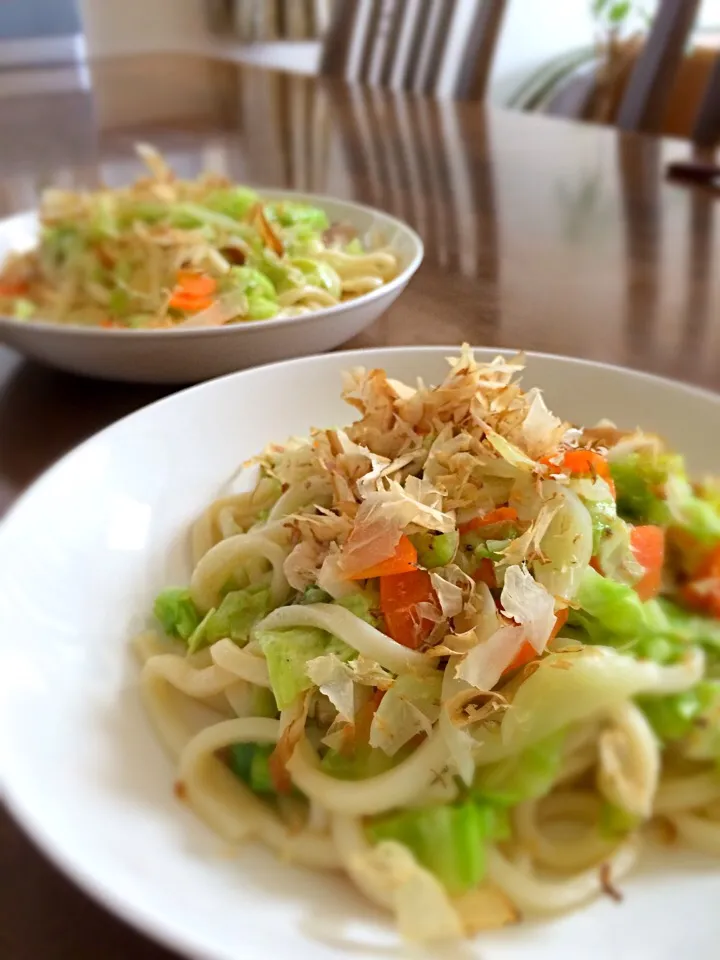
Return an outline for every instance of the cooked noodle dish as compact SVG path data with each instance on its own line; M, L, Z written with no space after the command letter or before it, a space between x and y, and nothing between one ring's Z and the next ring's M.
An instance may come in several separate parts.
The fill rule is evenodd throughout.
M600 420L590 428L564 422L549 411L538 388L520 386L523 357L479 363L465 346L441 383L405 385L378 369L351 369L344 374L343 395L357 416L349 426L313 429L305 439L275 437L251 464L253 489L211 502L190 533L195 565L188 585L169 585L155 600L153 628L136 637L143 697L155 729L177 764L175 795L230 844L260 839L285 862L345 874L369 900L392 913L403 936L421 940L452 938L578 907L598 895L622 900L623 882L646 844L664 842L720 854L720 482L689 479L682 458L655 435Z
M393 250L360 236L351 224L330 222L324 209L302 200L265 200L252 189L234 184L225 177L208 173L193 181L179 180L159 153L148 145L138 145L138 151L148 168L148 175L129 187L81 192L50 189L43 194L40 212L40 236L36 249L11 255L0 267L0 313L24 322L30 320L122 330L204 328L302 315L339 304L382 287L400 273L399 259Z

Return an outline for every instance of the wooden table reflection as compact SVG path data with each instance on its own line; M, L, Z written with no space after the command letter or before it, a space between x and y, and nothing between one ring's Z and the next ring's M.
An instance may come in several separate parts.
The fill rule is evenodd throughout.
M720 290L713 264L720 261L717 236L718 207L712 194L664 183L664 164L687 153L688 145L543 118L346 86L343 82L271 73L223 62L177 55L109 61L93 69L93 91L0 98L0 216L32 206L43 186L118 185L139 172L132 148L141 139L162 148L181 176L191 176L208 167L253 184L332 194L382 207L413 224L426 242L426 260L408 290L383 318L348 346L460 342L547 351L610 361L672 376L713 388L720 387ZM48 371L0 348L0 507L6 507L50 462L92 432L167 392L162 388L98 383ZM3 876L13 879L0 910L0 956L15 958L159 958L166 955L91 904L38 855L6 815L0 813L0 842Z

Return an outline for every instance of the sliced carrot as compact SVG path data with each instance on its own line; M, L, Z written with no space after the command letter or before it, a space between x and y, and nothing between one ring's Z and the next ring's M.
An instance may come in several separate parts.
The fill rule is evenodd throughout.
M340 752L346 755L352 755L358 744L367 744L370 737L370 730L374 716L384 695L384 690L375 690L369 699L357 710L354 723L349 723L343 728Z
M217 290L217 282L211 275L189 271L179 271L177 286L180 292L189 296L198 297L209 297Z
M554 457L543 457L538 462L550 467L552 472L566 472L579 475L588 474L599 477L606 481L614 498L616 494L611 474L610 467L606 458L594 451L588 450L567 450L559 464L553 463Z
M472 575L473 580L478 583L483 582L491 589L498 587L493 562L488 558L482 558L479 563L477 568Z
M393 576L410 572L415 570L417 566L417 550L407 536L402 535L395 549L394 554L386 559L352 575L347 579L354 580L359 580L377 577Z
M553 640L557 636L568 620L569 612L568 608L562 608L556 615L556 621L550 636L550 640Z
M217 288L217 283L214 278L206 274L181 269L178 274L176 286L172 292L169 302L170 307L190 312L196 312L210 306L213 301L213 295Z
M640 581L634 586L639 597L644 601L649 600L656 596L660 591L665 553L665 533L660 527L652 525L634 526L630 534L630 547L637 562L644 568L645 572Z
M13 297L20 296L28 292L29 287L27 283L18 281L19 282L11 282L0 282L0 296L9 297Z
M206 308L212 305L213 301L212 297L199 297L188 294L181 290L179 291L174 291L169 301L169 305L177 309L192 312L196 312Z
M480 517L475 517L466 523L459 526L459 533L464 534L486 526L507 522L513 522L517 521L518 517L517 511L513 508L508 506L499 507Z
M504 675L523 666L539 656L534 647L526 640L522 645L513 659L503 672Z
M427 636L432 628L432 623L424 618L418 622L416 608L418 603L432 600L433 592L430 576L425 570L415 570L411 572L389 576L383 576L380 580L380 606L389 636L397 642L413 649L418 647Z
M694 609L707 613L713 617L720 619L720 543L710 550L694 572L693 579L681 589L681 594L687 605Z
M527 641L525 641L514 658L503 673L508 673L525 665L539 656L534 647ZM550 636L550 640L554 639L567 621L568 617L568 609L566 608L561 610L557 613L554 627Z

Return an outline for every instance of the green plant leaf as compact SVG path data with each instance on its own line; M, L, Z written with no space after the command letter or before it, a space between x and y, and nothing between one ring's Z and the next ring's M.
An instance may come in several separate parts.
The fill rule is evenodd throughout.
M632 5L630 0L622 0L613 4L608 11L608 18L611 23L617 25L624 21L630 13Z

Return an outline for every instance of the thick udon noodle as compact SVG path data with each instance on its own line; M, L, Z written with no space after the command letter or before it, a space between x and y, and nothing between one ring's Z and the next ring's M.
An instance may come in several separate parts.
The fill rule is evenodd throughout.
M259 838L283 859L315 869L344 871L366 896L383 908L398 910L396 898L379 869L376 876L358 866L368 860L369 846L362 827L363 817L440 798L453 799L454 778L446 775L453 749L451 724L443 713L422 745L389 771L360 781L339 780L320 770L316 751L308 739L302 738L288 764L289 777L306 798L304 809L293 803L275 810L254 795L217 755L229 745L245 742L274 744L287 724L304 720L299 705L282 712L279 719L249 716L251 687L270 687L265 659L254 641L241 649L227 639L189 656L182 644L148 632L137 637L134 645L142 663L142 694L159 736L176 763L181 795L210 827L229 842ZM487 879L481 889L481 927L491 927L507 922L507 898L521 915L548 915L570 910L602 892L618 895L614 884L633 868L643 837L638 830L614 839L600 830L601 800L597 787L609 778L621 792L624 777L632 781L630 795L646 825L660 817L685 844L720 854L720 779L709 767L665 771L657 742L642 713L629 698L614 709L576 717L568 732L563 761L550 794L515 808L512 839L489 850ZM208 610L231 573L240 583L269 583L275 604L283 604L290 591L282 566L289 549L281 520L309 504L322 503L327 491L322 479L291 486L271 507L264 524L255 523L258 510L270 506L271 490L261 482L254 491L215 500L195 526L192 538L195 566L191 581L192 598L201 610ZM351 647L398 674L423 668L421 655L405 648L340 606L312 605L277 608L264 622L276 626L315 625L330 631ZM702 659L695 658L671 667L656 667L643 692L665 693L690 688L702 674ZM479 765L496 760L504 749L476 729L475 763ZM621 758L626 770L607 770ZM610 737L617 749L606 749Z
M348 254L339 250L326 250L315 253L313 258L331 265L340 279L341 284L342 300L349 299L369 293L389 282L399 273L400 267L398 257L391 249L379 249L363 254ZM278 295L279 310L277 317L300 315L336 305L340 301L329 292L318 287L309 284L289 290Z

